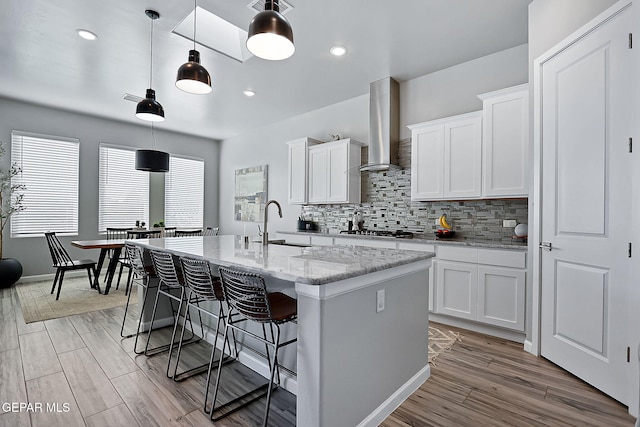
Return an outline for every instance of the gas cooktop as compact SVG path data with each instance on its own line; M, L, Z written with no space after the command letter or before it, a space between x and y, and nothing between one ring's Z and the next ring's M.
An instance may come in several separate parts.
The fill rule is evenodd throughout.
M398 230L394 231L384 230L344 230L339 233L343 234L347 234L364 235L385 237L406 238L413 238L413 233L408 231Z

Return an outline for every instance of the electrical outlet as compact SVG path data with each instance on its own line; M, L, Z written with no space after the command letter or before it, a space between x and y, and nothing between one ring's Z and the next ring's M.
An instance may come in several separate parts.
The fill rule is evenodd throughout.
M384 310L385 306L385 291L386 290L382 289L377 291L376 296L376 312L380 312Z
M439 219L435 219L435 224L436 226L440 226L440 224Z
M503 227L516 227L517 223L517 220L503 220Z

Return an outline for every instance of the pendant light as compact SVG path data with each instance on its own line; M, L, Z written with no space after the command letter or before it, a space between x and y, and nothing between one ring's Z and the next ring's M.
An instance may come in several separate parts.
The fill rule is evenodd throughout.
M151 88L152 84L153 56L153 21L159 18L159 13L152 10L146 10L145 13L151 20L151 42L150 80L150 87L146 92L146 97L137 104L136 113L136 117L146 121L156 122L165 121L163 106L160 103L156 101L155 95L155 91Z
M169 172L169 159L170 157L168 153L156 150L156 143L154 129L154 124L152 121L151 125L153 141L153 150L142 149L136 151L135 158L135 169L137 170L151 172Z
M265 0L265 10L257 14L250 23L246 45L249 51L254 55L261 58L269 60L282 60L288 58L294 53L295 49L293 41L293 31L290 24L286 19L279 11L279 5L278 0Z
M188 62L184 63L178 70L177 75L176 86L183 91L194 94L207 94L212 91L211 84L211 78L208 72L200 63L200 54L196 49L196 34L197 12L197 0L194 0L194 22L193 41L194 47L189 52Z

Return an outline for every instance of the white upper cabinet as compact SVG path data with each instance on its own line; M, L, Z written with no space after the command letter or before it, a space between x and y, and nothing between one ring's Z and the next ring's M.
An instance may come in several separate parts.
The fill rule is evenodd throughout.
M308 176L308 203L314 204L355 203L360 203L360 174L359 169L361 161L361 147L365 144L351 139L343 139L312 146L308 148L308 159L309 163Z
M528 197L529 129L529 96L528 83L484 94L478 96L483 102L483 197Z
M302 138L288 143L288 204L306 204L308 201L308 170L309 166L308 151L308 147L322 143L311 138Z
M481 197L482 112L474 112L409 126L412 132L412 149L411 194L412 200L419 200L423 201L434 200L474 199Z

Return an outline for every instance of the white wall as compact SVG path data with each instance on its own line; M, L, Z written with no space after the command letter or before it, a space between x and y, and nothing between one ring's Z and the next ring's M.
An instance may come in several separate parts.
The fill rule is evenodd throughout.
M241 168L269 164L268 198L282 202L284 219L280 220L272 206L269 217L270 231L295 229L297 217L300 213L300 206L287 206L287 142L302 137L310 137L325 141L329 140L329 134L339 134L343 137L350 137L368 143L369 98L367 94L254 130L223 141L221 149L220 182L220 204L219 213L221 234L243 233L244 223L233 221L234 170ZM526 82L528 50L526 45L522 45L424 76L400 83L400 110L401 138L410 138L410 132L404 127L409 124L481 109L483 104L476 96L481 93ZM257 230L256 224L246 224L247 234L255 235Z
M151 148L152 140L150 126L142 122L138 125L126 123L0 98L0 140L5 143L6 154L0 161L0 167L7 168L10 162L10 143L12 130L17 130L47 135L78 138L80 142L79 201L79 236L61 238L72 257L97 259L99 252L95 250L89 251L72 248L68 242L72 240L98 238L98 183L99 143L104 142L120 145L144 148ZM157 125L156 132L157 148L173 153L205 158L205 225L217 226L218 221L218 182L219 142L202 138L162 130L162 125ZM23 265L23 276L27 276L54 273L44 237L10 238L10 229L6 227L4 237L4 256L18 259ZM150 204L150 221L159 221L163 216L164 178L154 176L151 183L151 194L153 198Z

